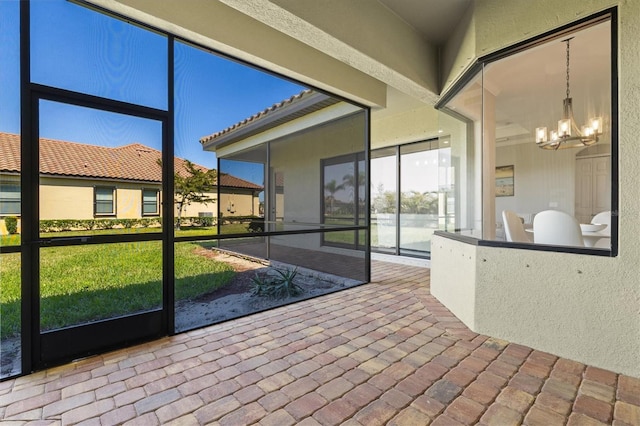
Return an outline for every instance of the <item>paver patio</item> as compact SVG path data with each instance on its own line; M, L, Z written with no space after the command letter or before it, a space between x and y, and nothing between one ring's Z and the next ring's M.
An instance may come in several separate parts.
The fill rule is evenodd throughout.
M0 424L167 425L215 424L228 425L260 424L265 425L444 425L475 424L498 425L522 424L539 425L640 425L640 379L635 379L471 332L429 293L429 269L377 261L372 264L373 278L370 284L95 357L0 383Z

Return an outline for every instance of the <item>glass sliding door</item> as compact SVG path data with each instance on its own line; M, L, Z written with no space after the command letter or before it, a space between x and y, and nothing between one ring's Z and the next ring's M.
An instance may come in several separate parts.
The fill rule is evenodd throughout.
M323 189L324 193L323 204L323 223L330 226L351 225L364 225L365 211L365 179L363 154L351 154L323 160L322 172L323 176ZM343 246L353 248L365 246L365 232L344 231L331 233L324 236L324 243L328 245Z
M356 165L351 156L346 157L340 157L324 161L323 170L324 208L324 223L328 225L350 225L355 224L355 188L353 184L353 179L356 172ZM351 230L323 235L325 244L350 246L354 245L354 234Z
M430 244L431 236L438 226L438 149L432 149L432 142L423 142L400 147L400 254L416 254L422 252L430 252Z
M372 249L382 253L423 257L429 257L431 237L436 230L452 226L451 220L455 207L451 195L452 178L451 151L447 141L433 140L374 150L371 155L371 197Z
M385 253L395 254L397 249L397 223L398 180L396 147L373 151L371 155L371 240L372 249Z

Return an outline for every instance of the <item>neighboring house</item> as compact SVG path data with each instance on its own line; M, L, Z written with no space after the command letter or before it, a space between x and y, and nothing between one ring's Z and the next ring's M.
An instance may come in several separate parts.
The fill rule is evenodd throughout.
M40 219L130 219L160 217L161 213L161 151L136 143L113 148L48 139L40 139ZM217 217L219 207L225 216L258 215L261 186L228 174L221 174L219 178L220 184L220 200L218 204L216 187L204 194L214 200L207 203L194 203L184 207L182 217L206 216ZM0 216L20 216L20 137L14 134L0 133ZM175 172L182 175L188 174L184 159L175 158ZM195 165L205 172L204 166Z

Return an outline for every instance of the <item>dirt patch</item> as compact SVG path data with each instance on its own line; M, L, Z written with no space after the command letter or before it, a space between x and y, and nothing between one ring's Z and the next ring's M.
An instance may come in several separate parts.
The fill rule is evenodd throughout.
M263 273L268 271L270 267L292 269L296 266L273 262L268 262L232 253L210 249L199 249L197 253L212 259L226 263L232 266L236 274L230 283L219 289L191 300L181 301L176 304L176 331L183 331L242 316L339 290L359 284L358 281L297 267L298 273L294 282L304 290L299 296L280 300L256 296L252 295L252 280L256 273Z

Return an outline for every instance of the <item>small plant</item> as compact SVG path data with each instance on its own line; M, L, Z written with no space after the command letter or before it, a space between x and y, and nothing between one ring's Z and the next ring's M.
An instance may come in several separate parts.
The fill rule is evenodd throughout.
M250 221L247 227L248 231L251 232L264 232L264 220L256 219Z
M17 224L18 222L16 217L9 216L11 217L5 217L5 225L9 234L16 234L17 232Z
M269 271L262 274L256 274L252 280L253 285L252 292L253 295L266 297L276 299L283 299L300 295L304 290L293 281L298 273L297 268L291 269L281 269L273 268L273 272Z

